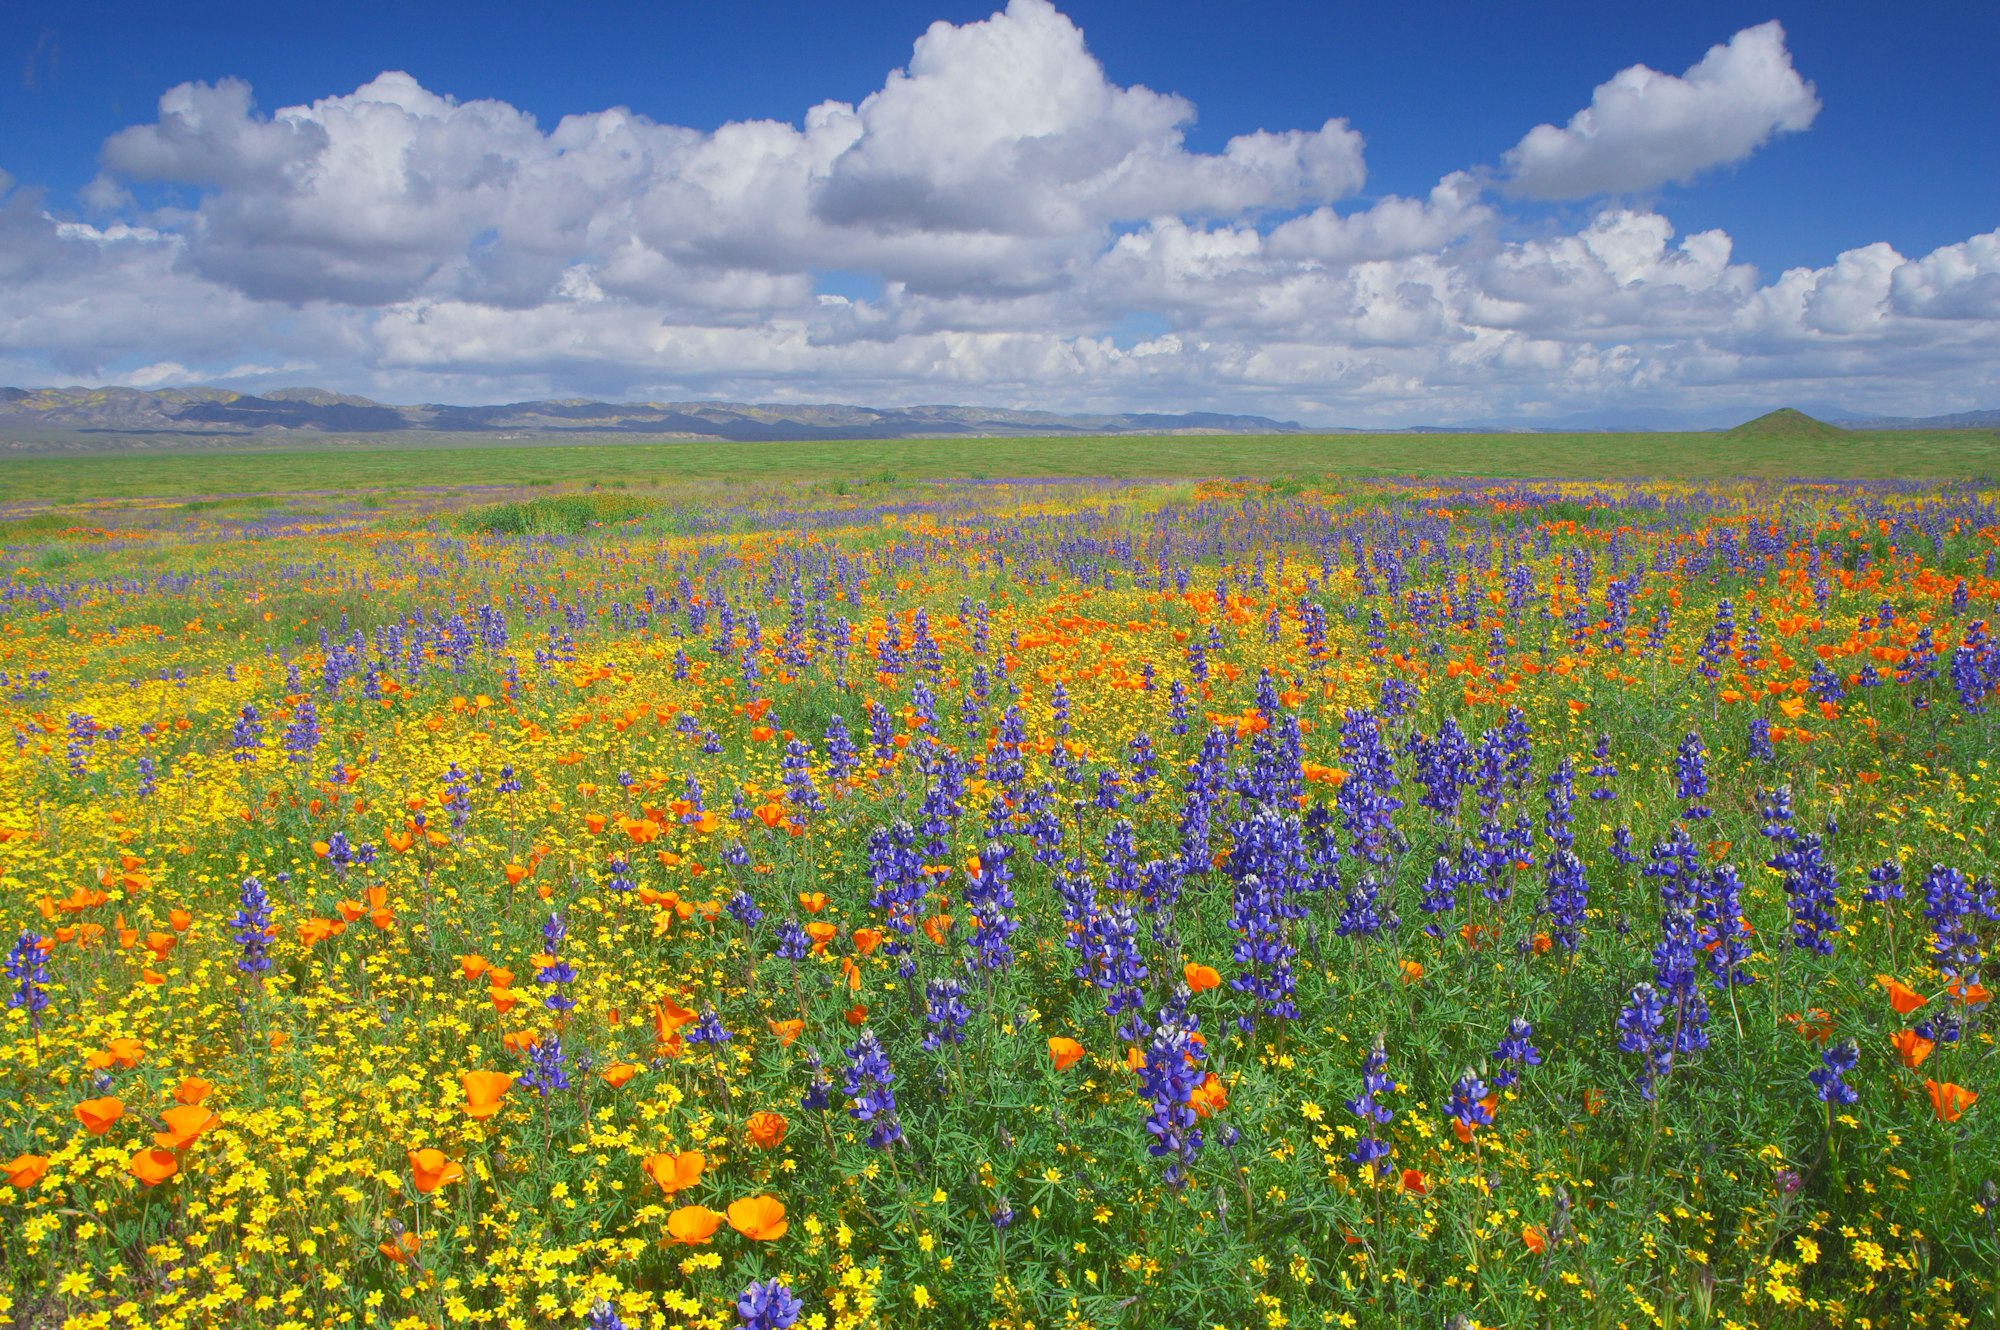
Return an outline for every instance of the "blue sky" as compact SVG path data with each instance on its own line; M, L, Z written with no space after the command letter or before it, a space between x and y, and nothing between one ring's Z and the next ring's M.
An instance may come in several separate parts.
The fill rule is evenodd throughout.
M0 166L14 183L0 220L0 377L9 382L320 383L383 396L489 400L549 392L1255 410L1330 423L1610 416L1693 422L1784 399L1869 414L2000 406L1994 375L2000 182L1986 145L2000 129L2000 7L1976 3L1614 6L1569 4L1256 5L953 3L518 6L347 4L335 20L264 4L189 7L0 4ZM612 107L637 116L635 173L556 141L563 117L586 118L600 145L632 128L600 119ZM1674 80L1600 113L1602 136L1570 119L1634 65ZM248 89L164 121L163 93L227 80ZM807 110L831 101L855 112L814 143ZM306 131L273 135L273 112L318 104ZM784 141L717 130L767 120L792 127ZM392 170L396 196L347 205ZM1723 43L1741 58L1692 74ZM467 165L482 160L509 178L500 188ZM355 108L394 104L396 127ZM770 170L736 194L750 160ZM1556 136L1522 157L1536 125Z

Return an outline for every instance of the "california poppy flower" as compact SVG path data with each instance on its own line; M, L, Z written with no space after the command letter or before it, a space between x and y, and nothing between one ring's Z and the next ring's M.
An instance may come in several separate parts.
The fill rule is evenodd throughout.
M655 1009L654 1020L656 1039L663 1044L676 1035L679 1029L696 1018L694 1013L682 1007L671 998L661 998Z
M1899 1015L1906 1015L1926 1004L1928 1000L1892 976L1882 974L1877 976L1877 982L1887 991L1893 1010Z
M121 1100L115 1097L100 1097L80 1102L74 1109L75 1116L90 1134L100 1136L106 1133L124 1114L124 1106Z
M667 1231L672 1241L688 1245L700 1245L708 1242L722 1221L723 1215L702 1205L690 1205L677 1208L667 1218Z
M483 956L477 953L471 953L458 957L463 978L469 980L478 978L489 969L489 964Z
M620 1088L631 1080L640 1069L637 1065L619 1060L604 1068L599 1076L613 1089Z
M1199 1117L1208 1117L1225 1107L1228 1099L1227 1088L1215 1073L1211 1072L1205 1076L1205 1080L1192 1091L1189 1102Z
M789 1047L803 1031L804 1023L801 1019L788 1019L786 1020L766 1020L770 1030L779 1040L782 1047Z
M1429 1185L1425 1176L1420 1170L1413 1168L1406 1168L1401 1172L1400 1184L1403 1191L1417 1195L1426 1195L1429 1191Z
M844 1014L845 1021L852 1026L860 1026L866 1023L868 1016L868 1009L866 1005L856 1004L848 1009Z
M646 1157L642 1162L642 1170L669 1196L692 1187L700 1178L706 1167L706 1156L698 1151L684 1151L672 1154L658 1153Z
M1933 1106L1936 1117L1944 1123L1953 1123L1969 1108L1975 1103L1978 1097L1974 1092L1951 1082L1940 1083L1934 1080L1926 1080L1925 1087Z
M871 955L883 938L882 931L871 928L856 928L852 935L856 947L864 956Z
M1520 1230L1523 1244L1529 1252L1536 1254L1546 1252L1548 1241L1546 1230L1537 1225L1526 1225Z
M746 1137L753 1146L765 1149L775 1148L782 1144L788 1129L788 1121L781 1113L767 1111L761 1111L751 1115L746 1124Z
M1199 993L1218 987L1222 980L1216 968L1194 962L1189 962L1184 965L1184 979L1192 993Z
M111 1039L106 1046L106 1052L117 1066L128 1069L136 1066L144 1057L145 1046L138 1040L126 1037Z
M148 1188L156 1186L173 1177L179 1170L179 1160L172 1151L158 1147L136 1151L129 1161L129 1172Z
M487 1120L500 1110L502 1099L515 1080L509 1073L483 1070L475 1070L461 1074L461 1082L467 1099L463 1107L467 1115L477 1120Z
M1913 1030L1904 1029L1891 1036L1889 1040L1898 1053L1904 1068L1914 1070L1924 1062L1934 1049L1935 1041L1924 1037Z
M1047 1043L1049 1055L1056 1071L1064 1071L1080 1059L1084 1052L1083 1045L1071 1038L1058 1036L1048 1038Z
M767 1194L743 1198L731 1203L727 1211L727 1218L731 1227L752 1241L773 1241L783 1236L788 1228L785 1206L776 1198Z
M398 1265L406 1265L415 1257L421 1245L421 1241L415 1233L403 1232L390 1241L378 1244L378 1249L385 1258Z
M162 1112L161 1118L166 1130L154 1134L155 1143L163 1148L178 1151L184 1149L206 1132L219 1124L221 1120L217 1114L199 1105L179 1105Z
M1421 981L1425 972L1421 963L1410 959L1404 959L1399 962L1398 968L1400 977L1403 983L1411 984Z
M439 1149L425 1148L407 1152L414 1185L421 1195L430 1195L441 1186L464 1179L464 1171L461 1165L449 1159Z
M1991 1000L1991 993L1982 985L1975 982L1969 983L1959 976L1953 975L1947 983L1947 989L1956 1001L1968 1006L1978 1006Z
M0 1167L4 1171L7 1185L17 1190L25 1190L38 1184L47 1171L50 1160L45 1156L22 1153Z

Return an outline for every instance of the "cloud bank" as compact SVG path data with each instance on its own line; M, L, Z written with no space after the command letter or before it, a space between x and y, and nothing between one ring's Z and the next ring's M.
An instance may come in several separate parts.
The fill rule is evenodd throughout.
M317 383L402 400L494 400L556 393L876 402L968 401L1057 408L1246 409L1338 424L1543 417L1579 410L1838 399L1860 410L1945 409L2000 403L2000 231L1912 258L1877 243L1766 279L1739 261L1721 230L1682 236L1646 196L1808 126L1819 106L1773 23L1740 32L1678 78L1635 66L1603 83L1566 127L1536 126L1496 165L1466 164L1422 197L1356 200L1366 181L1363 138L1347 121L1239 135L1211 154L1187 146L1195 108L1179 96L1110 82L1076 26L1044 0L1018 0L982 22L933 25L867 99L810 106L796 123L751 120L703 130L660 124L622 108L569 116L548 129L506 102L446 98L393 71L349 93L262 114L242 81L180 85L162 96L155 119L112 135L77 213L0 176L0 381ZM1510 202L1593 198L1581 226L1536 234Z

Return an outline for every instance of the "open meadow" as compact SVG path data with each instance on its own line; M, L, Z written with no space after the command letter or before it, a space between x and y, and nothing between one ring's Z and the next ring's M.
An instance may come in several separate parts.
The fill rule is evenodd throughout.
M1992 1000L2000 524L1991 433L1827 442L1658 437L1092 440L356 451L0 461L0 1322L19 1327L1076 1327L1965 1327L2000 1318L2000 1065Z

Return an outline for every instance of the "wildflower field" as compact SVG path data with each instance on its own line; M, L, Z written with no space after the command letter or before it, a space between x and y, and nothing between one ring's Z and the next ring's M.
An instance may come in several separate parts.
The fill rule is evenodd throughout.
M753 507L573 496L496 509L326 504L313 513L187 508L0 524L0 994L0 1322L20 1327L704 1326L1962 1327L2000 1316L2000 1073L1991 990L2000 905L1991 886L2000 511L1992 489L1946 482L1093 482L770 488Z

